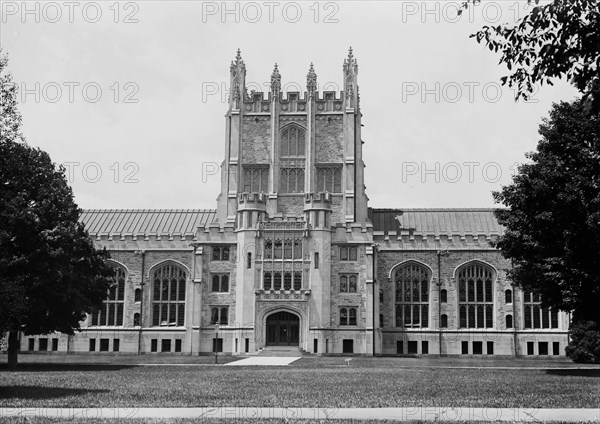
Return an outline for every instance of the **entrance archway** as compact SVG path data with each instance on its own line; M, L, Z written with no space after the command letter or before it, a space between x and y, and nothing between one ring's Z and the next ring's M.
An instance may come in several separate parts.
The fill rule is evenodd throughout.
M266 320L266 346L299 346L299 334L300 320L298 316L292 313L283 311L269 315Z

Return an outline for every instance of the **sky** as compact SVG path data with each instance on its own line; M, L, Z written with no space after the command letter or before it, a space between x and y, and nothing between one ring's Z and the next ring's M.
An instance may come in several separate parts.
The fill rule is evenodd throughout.
M213 172L223 161L230 64L239 48L247 68L247 89L268 92L273 64L278 63L284 91L304 91L309 64L314 63L320 90L341 90L343 61L351 46L358 61L367 191L372 208L450 208L495 207L491 192L509 184L518 164L526 161L525 153L534 150L539 140L538 128L554 102L574 100L578 92L564 81L537 88L530 102L515 102L513 89L500 86L500 78L508 73L504 65L498 65L499 56L468 37L484 25L512 24L529 11L526 0L485 1L459 16L455 13L460 2L444 1L353 1L243 2L147 1L101 2L39 2L1 1L0 46L9 56L9 69L20 89L19 108L23 116L23 132L29 144L47 151L55 162L64 165L78 205L85 209L155 209L215 208L221 177Z

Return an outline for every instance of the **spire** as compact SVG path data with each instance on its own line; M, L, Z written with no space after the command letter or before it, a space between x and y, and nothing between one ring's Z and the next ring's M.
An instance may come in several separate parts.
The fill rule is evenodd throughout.
M231 69L232 73L238 73L235 71L241 70L245 70L245 65L243 60L242 59L241 54L241 50L238 48L235 60L236 61L232 61L230 69Z
M308 74L307 75L307 87L308 91L311 96L316 92L317 84L317 76L314 70L314 67L312 62L311 62Z
M344 64L343 66L346 76L353 76L357 73L358 69L358 65L356 60L353 55L353 51L351 46L349 50L347 59L344 60Z
M281 76L279 72L277 63L275 63L273 71L271 77L271 92L272 92L274 96L280 92L281 88Z

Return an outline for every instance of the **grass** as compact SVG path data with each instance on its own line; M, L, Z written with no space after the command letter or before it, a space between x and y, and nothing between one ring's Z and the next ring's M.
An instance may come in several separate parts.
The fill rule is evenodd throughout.
M36 363L22 364L17 372L0 368L0 404L4 407L199 407L225 407L229 406L334 408L351 407L452 407L597 408L600 394L600 368L586 369L558 369L556 362L527 361L527 365L537 367L554 366L542 369L441 368L428 365L437 362L411 358L353 358L351 367L345 367L343 358L309 358L300 360L287 367L156 366L148 367L136 366L133 355L127 364L73 364L65 363L43 364ZM458 367L483 363L446 358L438 359L440 367ZM512 361L490 361L495 366L504 366Z

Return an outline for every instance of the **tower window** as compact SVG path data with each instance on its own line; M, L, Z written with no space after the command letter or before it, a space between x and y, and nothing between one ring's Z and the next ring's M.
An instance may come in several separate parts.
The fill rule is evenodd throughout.
M316 186L315 191L319 192L342 193L341 184L341 173L342 169L341 166L317 166L317 173Z
M244 192L253 193L268 192L268 186L269 170L268 166L244 166L244 186L243 188Z
M291 125L285 127L281 132L280 137L281 149L280 153L281 157L303 157L305 154L305 146L306 138L304 129L301 128L295 125Z
M280 193L304 193L304 168L300 167L291 166L281 167L280 174Z

